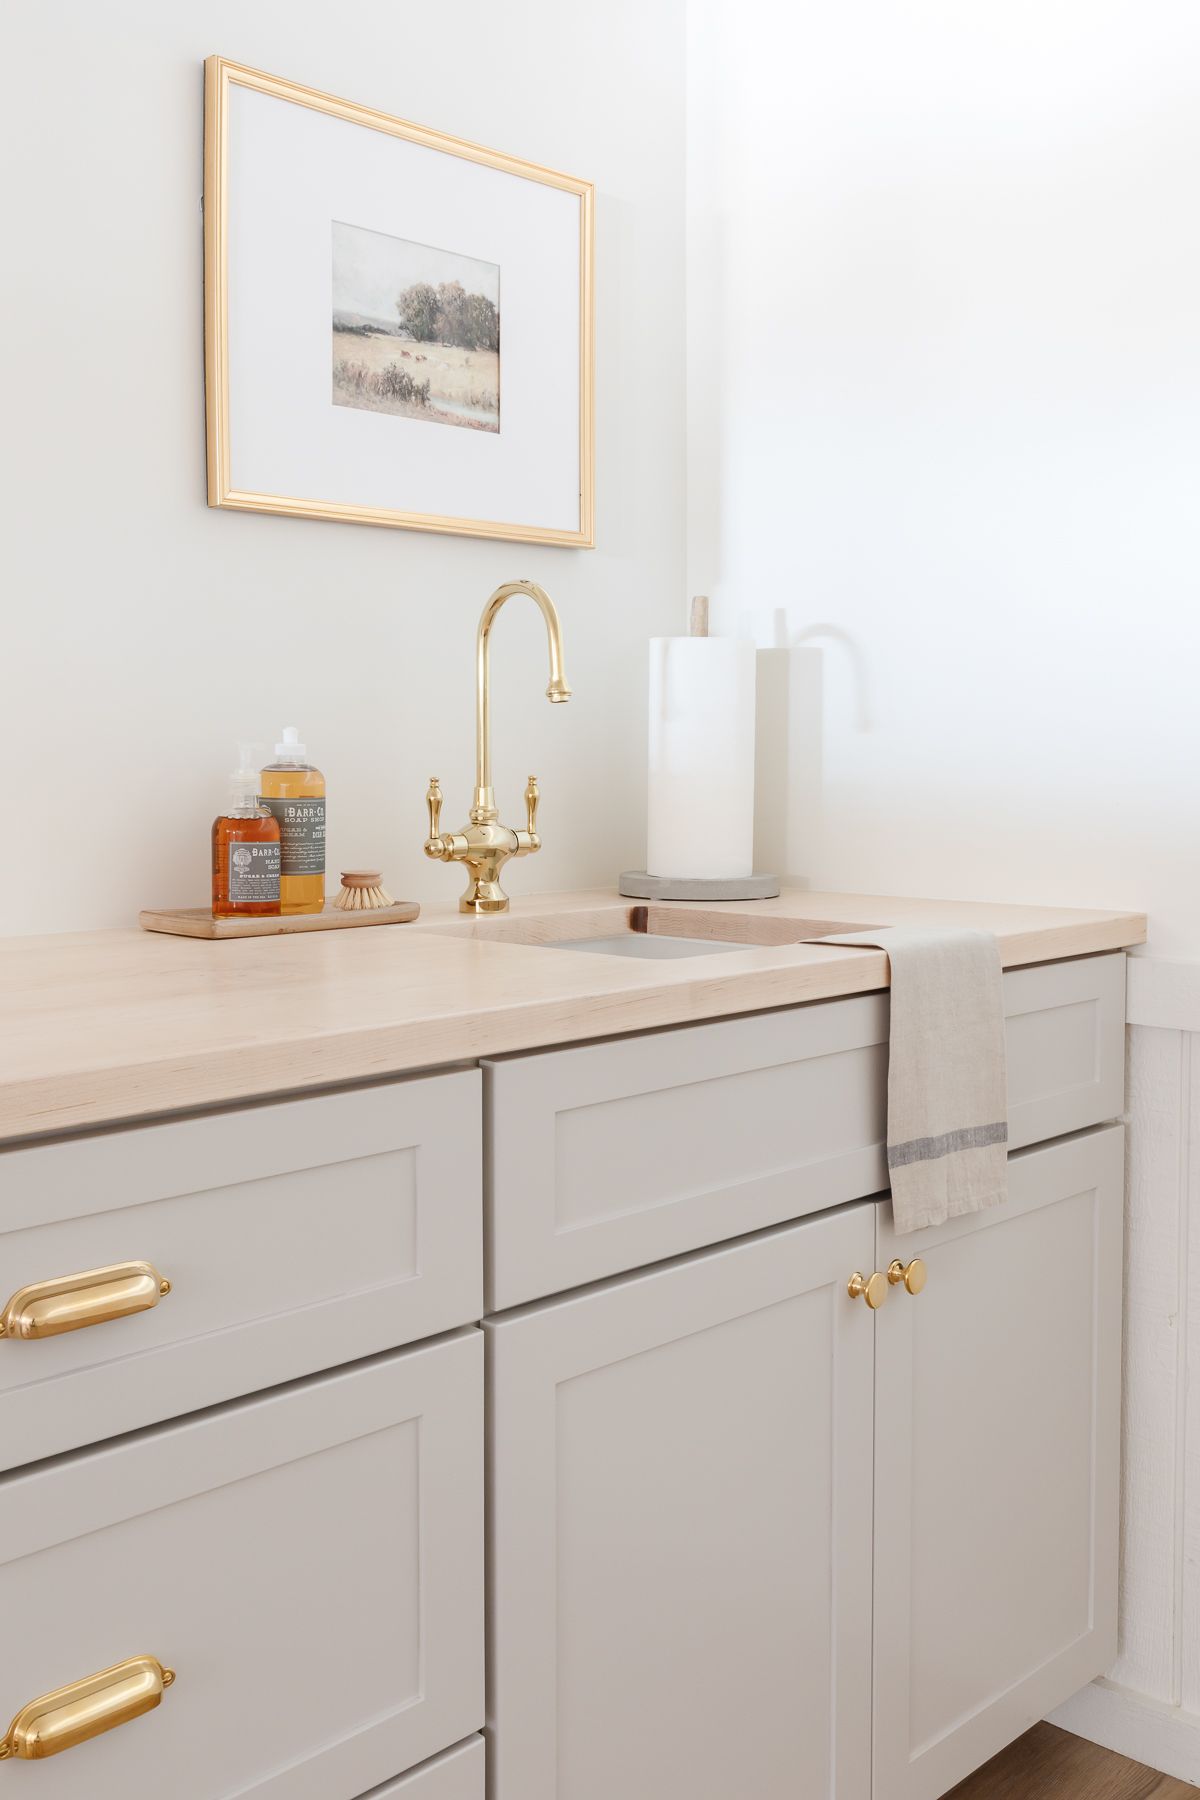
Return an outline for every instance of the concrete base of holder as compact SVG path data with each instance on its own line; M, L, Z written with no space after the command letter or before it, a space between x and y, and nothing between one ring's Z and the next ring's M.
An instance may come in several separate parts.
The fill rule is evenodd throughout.
M634 898L671 901L698 901L719 902L768 899L776 897L782 892L779 876L768 874L756 874L743 878L716 879L678 877L674 878L629 871L620 874L618 886L621 895Z

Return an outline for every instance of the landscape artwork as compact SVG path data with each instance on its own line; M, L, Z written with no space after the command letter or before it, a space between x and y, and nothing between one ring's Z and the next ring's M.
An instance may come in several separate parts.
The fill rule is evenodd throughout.
M332 400L335 405L492 433L500 431L500 266L336 220L332 226Z

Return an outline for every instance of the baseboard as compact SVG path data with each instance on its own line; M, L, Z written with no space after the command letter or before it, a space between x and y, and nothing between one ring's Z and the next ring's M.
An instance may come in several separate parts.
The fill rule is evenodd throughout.
M1177 1779L1200 1785L1200 1716L1102 1680L1082 1690L1049 1716L1051 1723Z

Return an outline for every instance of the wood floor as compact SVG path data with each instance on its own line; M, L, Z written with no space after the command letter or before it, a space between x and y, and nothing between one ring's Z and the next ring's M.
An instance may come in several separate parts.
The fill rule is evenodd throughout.
M1147 1768L1043 1722L955 1788L945 1800L1195 1800L1200 1788Z

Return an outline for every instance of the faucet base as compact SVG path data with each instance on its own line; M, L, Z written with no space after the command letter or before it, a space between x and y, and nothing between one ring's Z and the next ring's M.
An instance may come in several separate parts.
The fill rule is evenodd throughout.
M473 878L459 901L459 912L477 916L485 916L509 911L509 898L498 881Z

